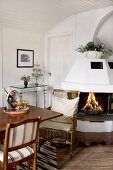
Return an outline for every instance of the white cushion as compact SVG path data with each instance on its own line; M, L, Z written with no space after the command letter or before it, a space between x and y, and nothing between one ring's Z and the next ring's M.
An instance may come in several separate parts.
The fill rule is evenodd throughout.
M59 130L70 131L71 129L71 119L74 113L77 113L78 107L78 105L79 97L74 98L76 99L71 99L61 98L57 96L54 96L53 94L52 99L52 103L51 110L58 112L63 113L63 116L62 116L45 121L40 124L40 128L47 128Z
M48 120L40 123L40 128L46 128L58 130L70 131L71 129L71 124L58 122L55 122L51 120Z
M20 149L10 152L8 152L8 163L11 163L16 161L21 160L21 159L26 157L29 156L34 153L33 149L32 148L28 146L29 147L25 147L21 149ZM0 145L0 161L4 162L3 161L4 153L3 145Z
M54 123L58 122L62 123L71 124L71 117L63 115L64 116L62 116L55 118L51 119L51 121L56 122Z
M51 110L62 113L66 116L70 117L71 116L76 112L77 112L78 106L79 97L74 98L76 99L71 99L61 98L54 96L52 96L52 103Z

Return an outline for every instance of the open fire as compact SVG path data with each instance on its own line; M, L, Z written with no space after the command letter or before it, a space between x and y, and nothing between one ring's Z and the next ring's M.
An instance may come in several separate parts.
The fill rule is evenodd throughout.
M90 92L88 96L87 100L84 107L80 110L84 111L95 112L102 112L103 110L101 106L99 104L97 100L96 102L96 98L94 93L92 92Z

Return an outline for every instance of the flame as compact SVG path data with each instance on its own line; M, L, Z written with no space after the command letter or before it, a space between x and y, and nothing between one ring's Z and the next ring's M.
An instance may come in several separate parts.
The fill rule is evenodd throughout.
M88 98L85 105L82 109L82 110L87 111L85 110L91 111L95 111L93 112L98 111L103 111L102 107L98 104L98 101L96 101L95 94L92 92L90 92L88 96Z

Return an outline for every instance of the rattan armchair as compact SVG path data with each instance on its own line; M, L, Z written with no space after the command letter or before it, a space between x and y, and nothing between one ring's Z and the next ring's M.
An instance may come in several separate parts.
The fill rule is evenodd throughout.
M70 155L72 158L74 151L74 149L77 144L76 138L76 134L77 118L77 114L76 114L78 110L78 101L80 92L78 91L71 90L53 89L53 96L51 97L55 97L54 96L61 100L60 106L57 105L55 110L54 111L60 112L64 114L63 115L62 117L55 118L41 123L40 126L40 139L47 140L48 140L53 143L62 144L66 144L70 145ZM65 113L63 113L63 112L62 105L64 105L63 107L67 107L67 102L76 102L74 103L73 104L74 108L73 114L68 116L67 114L65 117ZM52 108L54 107L49 107L49 109L53 110ZM63 99L63 103L62 103L62 99ZM69 109L68 107L66 111ZM70 112L72 111L70 108ZM70 104L69 105L71 108Z

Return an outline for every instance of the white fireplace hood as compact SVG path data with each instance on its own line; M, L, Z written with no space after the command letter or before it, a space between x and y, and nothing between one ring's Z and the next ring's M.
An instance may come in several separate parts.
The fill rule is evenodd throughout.
M112 59L106 60L108 59L89 59L85 58L83 59L77 59L74 65L68 74L65 80L62 84L62 88L67 89L75 90L79 90L82 92L113 92L113 61Z

